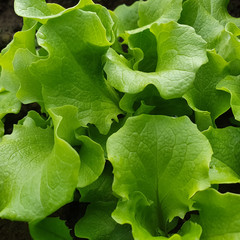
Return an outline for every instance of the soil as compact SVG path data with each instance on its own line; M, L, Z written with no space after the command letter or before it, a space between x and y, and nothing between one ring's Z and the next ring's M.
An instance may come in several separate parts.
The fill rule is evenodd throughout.
M4 48L12 39L14 33L21 30L22 24L22 19L15 14L13 8L14 0L0 0L0 50ZM21 222L14 222L7 220L0 219L0 240L30 240L32 239L29 233L27 223ZM66 225L71 229L71 233L74 239L81 239L75 237L72 229L75 224L78 220L84 213L86 208L86 204L80 204L78 200L79 198L76 193L75 201L63 207L51 216L59 216L61 219L66 220ZM24 116L29 109L33 109L38 110L38 106L33 105L23 105L21 112L17 115L13 115L8 116L8 122L11 124L5 128L6 133L11 133L11 125L16 122ZM119 5L124 3L128 5L132 4L136 0L95 0L94 2L101 4L112 10L116 8ZM228 7L229 12L232 16L236 17L240 17L240 0L230 0ZM79 0L49 0L46 2L54 2L59 4L67 8L75 5ZM229 189L228 186L220 186L220 191L224 193L226 188ZM219 125L223 125L223 121L219 121ZM239 185L234 188L235 189L239 189Z

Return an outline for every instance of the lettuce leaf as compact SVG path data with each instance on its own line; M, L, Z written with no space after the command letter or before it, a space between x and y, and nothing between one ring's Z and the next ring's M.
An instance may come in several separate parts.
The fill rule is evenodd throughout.
M240 90L240 18L231 17L227 10L228 0L157 0L137 1L130 6L122 5L112 11L90 0L81 0L73 7L66 9L59 5L41 0L15 0L15 11L24 21L22 30L16 33L12 41L0 54L0 218L28 222L31 235L35 239L71 239L74 231L77 237L93 240L167 240L214 240L239 238L239 192L222 194L222 184L239 184L240 167L239 162ZM66 217L67 227L61 219L48 216L57 210L64 211L66 206L74 206L73 218Z
M45 239L58 240L71 240L72 238L70 234L69 230L62 220L61 220L58 218L48 217L39 222L34 222L29 224L29 227L30 233L34 240L41 240Z
M199 210L200 214L197 220L201 225L203 229L203 233L202 234L201 239L206 240L204 239L219 240L224 239L228 240L233 239L238 239L240 235L239 227L240 225L240 220L239 209L240 207L239 202L240 198L239 194L235 194L229 193L222 194L213 189L209 189L202 192L197 193L197 195L193 198L195 202L194 207Z
M22 51L17 53L14 60L17 73L22 82L21 95L26 100L31 101L39 99L33 99L31 89L28 83L32 81L40 84L41 88L38 89L39 94L33 94L36 96L42 94L44 105L47 111L51 108L61 107L67 105L77 106L78 110L78 119L84 127L89 123L95 124L103 134L108 132L113 119L117 120L117 115L122 112L118 107L118 97L112 88L106 82L103 76L101 59L110 45L106 35L106 31L99 18L95 13L81 10L75 10L65 14L60 17L49 20L46 24L40 27L37 34L37 38L39 45L46 49L49 54L47 58L38 57L34 62L30 61L25 65L20 63L22 59L31 59L29 51ZM78 25L79 21L86 23ZM71 21L71 27L68 26ZM86 33L83 36L82 32Z
M204 132L204 135L208 138L213 150L213 154L210 166L210 179L213 184L230 183L235 183L240 182L240 166L238 158L240 149L239 146L239 140L240 129L232 127L227 127L223 129L217 129L211 128Z
M152 26L151 30L156 37L157 43L158 62L157 63L156 72L151 73L147 73L131 69L130 64L124 57L117 54L113 49L109 49L106 55L107 60L104 69L107 74L107 79L110 84L119 91L132 94L141 92L147 85L151 84L155 85L162 97L168 99L180 97L187 91L194 81L195 75L200 66L207 62L205 43L199 36L195 34L194 30L188 26L180 25L174 22L157 25Z
M196 75L193 85L186 93L184 97L187 101L190 107L194 110L198 112L204 112L204 111L209 113L212 120L213 125L216 118L220 116L230 108L230 95L223 91L216 90L216 87L220 81L224 79L229 73L228 68L228 63L220 56L213 51L208 52L208 57L209 61L204 65L200 68Z
M0 195L5 197L0 199L0 217L7 218L12 220L29 221L29 222L45 218L48 215L55 211L63 205L71 201L74 190L77 185L80 162L79 156L69 144L58 136L58 130L62 128L61 119L56 125L54 130L45 124L44 128L37 125L39 116L27 117L24 121L22 125L15 125L14 129L12 134L3 136L0 145L0 168L1 174L0 183Z
M87 210L86 214L76 225L75 230L76 236L82 238L86 238L90 240L103 240L107 239L122 240L134 240L131 233L131 229L129 225L120 225L113 220L111 216L111 213L114 209L117 203L113 202L97 202L90 205ZM91 227L94 226L94 228Z
M179 216L183 218L186 212L190 209L192 202L190 198L198 191L209 187L208 168L212 152L211 147L207 140L190 121L187 117L174 118L165 116L159 116L141 115L136 117L128 118L124 126L116 133L109 137L107 144L108 157L113 166L114 180L113 187L113 191L124 200L118 204L117 210L113 214L115 220L120 223L131 223L133 230L133 236L140 239L144 239L145 234L155 236L159 234L159 231L165 231L168 221L172 221L174 217ZM137 224L135 218L137 218L138 223Z

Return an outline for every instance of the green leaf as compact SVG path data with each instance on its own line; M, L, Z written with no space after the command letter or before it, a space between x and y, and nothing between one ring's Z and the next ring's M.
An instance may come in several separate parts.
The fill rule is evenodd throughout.
M17 97L22 103L27 104L35 102L38 102L43 108L43 105L42 87L38 79L38 77L35 73L29 72L29 65L39 60L39 56L36 55L32 53L25 49L19 49L16 54L13 61L14 71L14 72L18 77L18 81L19 79L20 86L16 94Z
M159 93L156 88L152 85L148 85L143 91L137 94L125 94L120 101L119 106L120 104L121 110L122 109L127 112L136 115L138 115L139 109L143 107L141 106L146 106L146 111L143 112L155 115L180 116L187 115L191 116L192 112L185 99L180 98L174 99L166 100L160 97Z
M16 75L14 74L13 70L13 60L15 55L19 48L20 49L26 49L31 52L35 54L35 36L36 26L35 24L32 28L25 31L20 31L15 34L13 39L6 48L2 50L0 58L0 63L2 70L1 69L1 74L0 83L2 88L3 86L6 90L11 91L17 91L19 87L18 79Z
M73 106L64 106L62 107L49 109L50 116L52 117L53 123L55 126L60 120L63 127L59 129L58 134L60 137L69 143L77 149L81 148L78 151L80 158L81 162L81 166L79 170L78 187L83 187L88 185L95 181L99 177L103 170L105 163L104 152L100 145L88 137L84 135L86 132L86 130L82 128L77 118L77 108Z
M206 130L207 129L211 126L214 126L215 128L215 124L212 119L211 114L211 113L207 111L203 111L196 109L195 110L195 116L194 114L195 119L195 123L196 123L199 130L202 131Z
M1 118L8 113L17 113L20 111L21 105L20 101L16 98L16 93L20 85L18 75L14 73L13 64L13 60L16 53L20 48L35 53L35 42L34 37L36 28L36 24L29 29L25 31L17 32L14 36L13 40L11 42L6 48L2 50L0 57L1 76L0 77L0 118Z
M75 106L70 105L65 105L65 106L54 108L49 109L48 111L50 116L51 116L53 123L54 126L58 124L59 121L61 121L62 127L58 130L58 134L60 138L64 139L67 142L73 146L77 145L80 143L79 142L76 138L75 134L75 130L78 129L79 131L82 130L81 125L78 120L77 118L77 114L78 110Z
M122 225L124 226L118 224L112 219L111 214L117 204L114 202L98 202L89 205L86 213L84 217L78 221L75 227L75 233L77 237L86 238L92 240L104 240L108 239L121 240L134 240L131 233L131 229L129 225Z
M40 22L40 23L45 24L49 19L54 18L61 16L66 13L76 9L82 8L87 5L92 4L93 4L92 0L81 0L76 6L66 9L61 6L57 4L48 4L47 5L46 0L15 0L14 5L14 9L17 15L21 16L22 17L33 19Z
M172 22L169 23L152 26L151 30L155 35L157 42L158 61L157 63L156 72L150 73L135 71L130 68L130 64L124 57L120 56L113 50L109 49L106 56L106 64L104 68L107 74L107 79L113 87L120 91L132 94L141 92L147 85L151 84L155 85L162 97L166 99L181 97L193 83L198 68L207 61L205 46L205 42L196 34L192 28Z
M210 188L210 189L198 193L193 198L195 202L194 207L199 210L199 214L198 221L202 227L203 231L201 238L203 240L226 240L239 239L240 235L240 196L236 194L229 193L221 194L215 190Z
M155 212L153 204L149 201L139 192L134 192L128 200L119 201L116 209L112 215L114 219L118 222L122 224L126 224L127 223L132 225L132 231L134 239L143 240L168 240L166 239L175 240L199 240L201 233L201 228L198 224L187 221L182 227L178 233L173 235L165 233L159 229L153 229L152 223L157 221Z
M218 20L213 17L205 8L202 2L203 1L195 0L188 0L183 3L183 10L181 14L181 17L179 21L180 23L185 24L191 26L195 29L196 33L200 35L208 44L208 48L211 49L214 47L219 36L224 29L224 26L221 25Z
M154 72L156 68L157 64L157 57L158 59L157 52L157 43L154 34L147 29L141 32L134 34L130 35L128 39L129 48L133 50L137 49L142 52L143 56L143 59L140 59L136 69L137 70L145 72Z
M236 25L232 23L228 23L225 27L225 29L221 34L216 45L216 49L217 53L223 57L227 62L233 61L237 59L239 60L240 58L240 42L239 38L238 38L240 34L240 30Z
M234 116L236 120L240 121L240 83L239 85L240 79L240 75L238 76L231 76L229 75L219 82L217 86L216 86L218 90L222 90L227 92L230 93L231 97L231 99L230 103Z
M184 96L188 103L191 108L195 111L205 111L209 112L214 123L216 118L225 112L230 108L230 96L226 92L217 90L216 87L219 82L226 77L228 73L227 66L227 62L220 56L213 51L209 51L208 56L209 62L202 66L198 71L192 87L189 90Z
M17 99L15 93L2 90L4 91L0 91L0 119L2 119L6 114L11 113L18 113L20 111L21 105L20 101Z
M22 98L28 99L32 99L31 87L27 84L33 79L41 84L42 88L38 95L42 95L45 107L49 112L49 109L69 105L77 107L78 111L78 121L84 126L90 123L95 124L99 129L101 133L107 133L109 129L113 119L117 120L117 115L121 113L118 107L118 98L115 92L106 82L103 76L102 67L102 57L108 49L110 44L107 38L105 29L96 13L80 10L76 10L65 14L63 16L49 20L45 25L41 26L37 34L38 44L48 51L49 55L45 60L41 57L35 62L29 62L29 65L22 65L22 71L20 66L16 66L16 72L21 80L27 87L21 93ZM29 52L25 51L17 54L16 58L19 63L21 59L28 59ZM33 91L37 92L37 87Z
M109 162L106 162L106 164L105 168L103 172L96 181L91 184L87 186L82 188L78 188L79 191L81 195L81 197L80 201L83 202L91 202L91 203L100 201L105 202L116 200L116 199L113 195L112 188L113 176L112 172L112 168Z
M39 222L35 223L30 223L29 226L30 233L33 239L36 240L72 240L69 229L67 227L64 222L58 218L48 217Z
M3 136L0 145L0 195L5 197L0 199L0 217L13 220L28 221L32 221L44 218L65 204L71 201L74 190L77 185L79 167L80 163L79 156L70 145L58 136L58 130L62 128L60 119L55 126L54 132L50 127L46 126L43 128L35 124L40 122L42 127L42 120L34 121L35 116L26 118L22 125L16 125L12 134Z
M229 0L199 0L199 1L209 14L210 14L216 19L224 26L229 22L235 23L239 28L240 26L240 18L236 18L231 16L228 12L227 5L228 7Z
M134 202L140 202L143 215L147 217L137 219L148 234L158 234L159 228L165 232L167 222L172 220L175 216L183 217L193 202L190 199L196 192L209 186L208 171L208 166L211 159L212 150L210 145L205 136L200 133L195 125L186 117L175 118L164 116L141 115L136 117L128 118L124 126L116 133L109 137L107 144L108 157L113 166L114 179L113 188L114 192L128 202L131 197ZM123 214L117 221L128 222ZM148 227L146 230L144 224L150 215L150 220L147 220ZM138 198L133 197L138 193ZM134 222L131 222L133 228Z
M37 17L43 17L49 15L51 15L51 11L49 9L45 0L32 0L28 1L24 0L16 0L15 3L15 11L19 16L32 18Z
M197 224L190 221L186 221L183 225L182 227L178 233L179 234L181 235L183 240L199 240L201 236L202 232L202 230L201 226Z
M138 22L139 18L138 9L140 3L141 2L137 1L132 4L133 5L128 6L124 4L121 5L117 7L114 11L114 12L117 17L118 31L117 35L119 36L120 34L121 33L125 31L134 29L138 28Z
M240 144L239 140L240 134L240 128L228 127L223 129L217 129L211 128L203 133L208 139L212 147L213 151L213 155L212 160L210 164L210 175L211 183L216 184L229 183L233 183L240 182L240 158L239 160L240 152Z
M145 2L141 2L139 6L139 20L138 22L140 27L153 23L164 23L172 21L176 21L179 19L182 8L182 1L180 0L164 0L159 2L158 0L149 0Z
M166 23L172 21L176 21L180 18L180 14L182 9L182 0L163 0L159 2L158 0L149 0L145 2L141 1L134 4L130 6L122 5L115 9L115 13L118 18L119 30L120 33L129 30L128 33L132 34L140 32L150 28L154 23Z
M77 138L82 144L79 153L81 161L81 166L79 172L78 188L79 187L84 187L94 182L101 174L104 168L105 163L104 152L101 146L88 137L86 136L80 135L82 136L77 136Z
M0 141L1 139L1 138L4 134L4 125L2 121L0 119Z
M113 27L114 23L109 12L106 8L101 5L97 4L89 4L81 8L82 10L91 12L96 13L99 18L100 18L101 22L103 25L106 31L106 35L109 42L114 43L115 39L115 36L113 31Z

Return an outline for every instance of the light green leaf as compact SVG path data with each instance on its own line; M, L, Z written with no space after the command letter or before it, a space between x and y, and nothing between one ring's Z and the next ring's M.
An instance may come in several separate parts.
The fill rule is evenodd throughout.
M20 111L21 105L20 101L17 99L15 93L2 90L4 91L0 91L0 119L2 119L6 114L11 113L18 113Z
M155 210L153 204L145 198L143 194L139 192L135 192L127 199L129 200L119 201L116 209L112 215L115 220L121 224L132 224L132 231L134 239L143 240L168 240L166 239L173 240L199 240L201 233L201 228L198 224L188 221L185 223L177 234L168 234L159 229L153 229L152 224L157 221L158 222L156 218L158 214L154 214Z
M240 34L240 30L236 25L232 23L228 23L226 26L224 32L223 30L221 34L219 37L218 41L216 45L216 49L217 53L223 57L227 62L233 61L237 59L239 60L240 58L240 41L238 37Z
M20 86L16 94L17 98L23 103L26 104L34 102L38 102L43 108L43 105L42 87L38 79L38 77L35 73L29 72L29 65L40 59L39 56L36 55L25 49L20 48L17 52L15 56L13 61L14 71L18 78L20 85Z
M65 105L65 106L54 108L49 109L48 111L52 119L53 123L54 126L58 124L59 121L61 121L62 126L58 131L58 135L63 139L73 146L79 145L79 141L76 139L75 132L77 128L82 134L82 129L80 124L77 118L77 114L78 110L75 106L70 105Z
M0 57L1 72L0 85L2 87L9 91L17 91L19 87L18 77L14 74L13 70L13 60L16 53L18 49L23 48L21 49L26 49L33 53L35 53L35 39L36 23L33 27L25 31L20 31L15 34L13 39L6 48L2 50Z
M216 89L217 84L223 79L225 78L228 73L227 66L227 62L220 56L213 51L209 51L208 56L209 62L202 66L198 71L192 87L188 91L184 96L188 103L191 108L195 111L205 111L209 112L214 123L216 118L225 112L230 108L230 95L223 91L220 91Z
M240 158L239 160L240 152L240 140L239 142L240 134L240 128L228 127L223 129L217 129L211 128L203 133L208 139L212 147L213 151L213 155L212 160L210 164L210 179L213 184L232 183L240 182Z
M75 227L75 233L77 237L86 238L92 240L104 240L108 239L121 240L134 240L131 233L131 229L129 225L122 225L124 226L118 224L112 219L111 214L117 204L114 202L98 202L89 205L86 213L84 217L78 221Z
M51 127L52 123L51 125L51 120L50 118L46 119L39 115L39 113L33 110L30 110L27 115L28 116L26 116L18 121L19 126L20 125L23 125L26 119L31 119L32 119L32 120L35 124L37 126L41 128L45 129L50 125ZM61 129L62 129L62 126L58 130L58 136ZM59 121L56 121L56 125L58 125ZM61 125L62 125L62 123L61 121ZM30 120L26 120L28 121Z
M34 37L35 33L36 25L29 29L25 31L17 32L14 36L12 41L6 48L2 50L0 57L0 66L1 70L0 75L1 73L0 80L0 118L1 118L8 113L17 113L20 111L21 105L20 101L16 98L16 93L20 85L19 82L18 75L14 73L13 65L13 61L15 54L19 48L26 49L31 52L35 53L35 41Z
M166 99L181 97L189 88L193 82L198 68L207 61L205 47L205 42L196 34L192 28L172 22L166 24L154 25L151 29L155 36L157 41L158 62L157 63L156 72L150 73L135 71L130 68L130 64L123 56L119 56L114 50L109 49L106 56L107 60L104 69L106 71L108 80L113 87L120 91L132 94L140 92L148 85L151 84L155 85L162 97Z
M101 174L104 168L105 163L104 152L101 146L88 137L86 136L80 135L82 136L77 136L77 138L82 144L79 153L81 161L81 166L79 172L78 188L79 187L84 187L94 182Z
M240 75L238 76L231 76L229 75L219 82L216 88L219 90L222 90L227 92L230 93L231 97L231 99L230 103L234 116L236 120L240 121L240 82Z
M132 4L133 5L128 6L124 4L121 5L117 7L114 11L114 12L117 17L118 31L117 35L119 36L120 34L121 33L125 31L134 29L138 28L138 22L139 18L138 9L140 2L141 1L137 1Z
M82 8L87 5L92 4L93 4L92 0L80 0L80 1L76 6L66 9L57 4L48 4L47 5L46 0L15 0L14 5L14 9L17 15L21 16L22 17L33 19L38 21L43 24L44 24L49 20L47 19L55 18L61 16L66 13L76 9Z
M197 126L200 131L203 131L207 129L211 126L214 126L215 128L215 122L213 122L211 115L211 113L207 111L203 111L196 109L195 108L195 113L194 118L195 116L195 122Z
M19 16L32 18L37 17L44 17L48 15L51 15L51 11L49 9L45 0L23 0L15 0L15 11Z
M182 0L164 0L159 2L158 0L149 0L145 2L141 2L139 6L139 27L140 27L151 24L152 23L164 23L172 21L176 21L179 19L182 8Z
M227 8L229 1L230 0L199 0L199 1L201 4L206 10L209 13L216 19L224 26L229 22L235 23L239 28L240 26L240 18L236 18L231 16L228 12Z
M179 232L177 233L180 234L182 236L182 240L199 240L201 236L202 232L202 230L201 226L197 224L190 221L186 221L183 225Z
M185 24L191 26L195 29L196 33L200 35L208 44L208 48L210 49L214 48L217 39L221 33L224 29L224 26L221 25L218 20L213 17L210 12L207 11L201 1L197 0L188 0L183 3L183 10L181 14L181 17L179 21L180 23Z
M29 65L25 64L16 66L16 72L21 80L21 82L25 82L24 87L18 95L29 100L33 99L30 85L28 83L31 81L40 83L42 90L36 88L32 91L39 91L38 96L42 95L46 110L67 105L71 105L77 107L78 111L78 121L84 126L90 123L95 124L99 129L101 133L107 133L109 129L113 119L117 120L117 115L121 113L118 107L118 98L115 92L106 82L103 76L102 67L102 57L108 49L110 44L107 38L105 29L96 13L79 10L75 10L65 14L63 16L50 20L40 28L37 34L38 44L48 51L49 55L45 60L41 57L36 61L32 63L29 61ZM23 59L29 59L29 52L18 52L15 61L19 62Z
M70 231L65 224L64 221L63 221L58 218L48 217L39 222L35 223L30 223L29 226L30 233L33 239L36 240L72 240L72 238L70 234Z
M113 219L120 224L130 224L132 228L132 232L134 239L142 240L144 239L149 240L154 239L165 240L164 233L157 225L159 222L158 217L159 211L154 214L155 208L151 201L148 201L144 195L140 192L134 192L130 193L127 200L119 200L117 207L112 215ZM114 176L117 174L114 172Z
M22 125L16 125L12 134L3 136L0 145L0 195L5 197L0 199L0 217L13 220L28 221L32 221L44 218L65 204L71 201L74 190L77 185L79 167L80 163L79 156L70 145L58 136L58 130L62 127L60 119L56 125L54 131L46 125L44 129L36 125L37 120L36 123L32 117L27 117Z
M173 21L177 22L180 17L180 14L182 10L182 0L165 0L161 1L155 0L149 0L145 2L140 2L138 9L139 17L138 24L139 28L129 31L127 33L132 34L140 32L150 28L154 24L167 23Z
M176 21L180 18L180 14L182 10L182 0L161 0L163 1L155 0L149 0L145 2L142 1L135 3L131 6L122 5L115 9L115 13L119 19L118 21L119 27L119 33L126 31L130 34L134 34L145 30L150 28L154 23L166 23L172 21Z
M124 126L116 133L109 137L107 144L108 157L113 166L114 180L113 187L113 191L127 202L131 195L140 192L142 196L140 202L144 200L146 207L141 210L146 216L150 216L154 221L148 223L149 227L146 232L158 234L159 228L164 232L167 222L172 220L175 216L183 217L193 202L189 199L199 190L204 189L209 186L208 173L208 166L211 159L212 150L210 145L205 136L200 133L195 125L186 117L175 118L164 116L141 115L136 117L128 118ZM144 218L140 217L138 221L142 224L144 229ZM125 217L121 216L121 221L126 221ZM137 201L134 197L132 201Z
M113 27L114 23L109 12L106 8L101 5L97 4L89 4L80 9L91 12L96 13L99 18L100 18L101 22L105 28L106 32L106 35L109 42L114 43L115 39L115 36L113 31Z
M103 170L105 163L104 152L100 145L88 137L84 135L86 130L81 127L80 123L77 118L77 108L73 106L68 106L66 105L62 107L49 109L50 116L52 117L53 123L55 126L60 120L62 124L62 128L59 129L58 134L60 137L69 143L77 149L80 157L81 162L81 166L79 170L78 187L85 187L93 182L99 177Z
M201 226L203 230L201 240L231 240L240 239L240 196L236 194L229 193L221 194L215 190L210 188L210 189L198 193L193 198L195 202L194 207L199 210L199 214L198 221Z

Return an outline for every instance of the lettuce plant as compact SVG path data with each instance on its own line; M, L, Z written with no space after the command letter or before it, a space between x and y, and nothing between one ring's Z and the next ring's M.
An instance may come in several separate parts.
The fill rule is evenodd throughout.
M137 1L131 6L122 5L111 11L89 0L82 0L74 7L66 9L56 4L48 4L43 0L15 0L15 11L24 21L22 30L16 33L11 43L1 52L0 59L1 72L0 87L0 218L28 222L31 235L36 240L73 239L63 221L50 214L73 200L75 190L80 193L80 204L88 203L86 211L73 228L77 237L92 240L165 240L205 240L240 239L240 191L223 193L222 187L240 183L240 19L230 16L227 11L228 0L157 0ZM15 124L11 132L6 131L9 114L19 114L22 105L39 104L41 111L31 110ZM220 124L222 119L226 120L224 126Z

